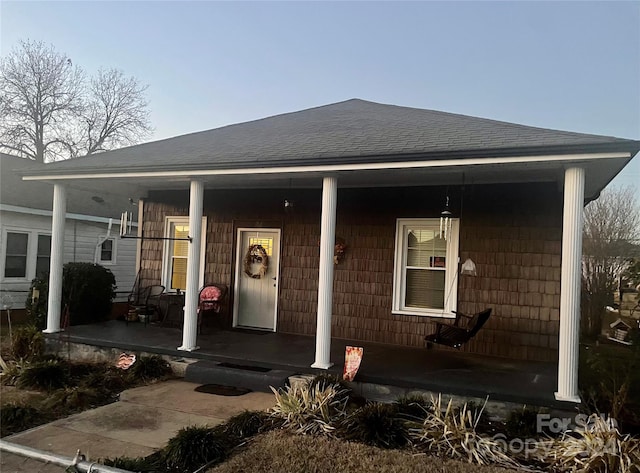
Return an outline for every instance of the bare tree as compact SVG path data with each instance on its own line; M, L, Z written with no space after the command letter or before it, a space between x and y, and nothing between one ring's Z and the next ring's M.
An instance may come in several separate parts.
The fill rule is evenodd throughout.
M57 157L67 149L66 138L69 132L69 124L82 107L80 98L83 78L81 70L73 66L71 61L66 55L58 53L51 47L41 42L20 42L20 46L0 63L0 147L9 152L44 163L45 156Z
M22 41L11 53L0 62L0 150L42 162L84 155L138 142L151 131L145 97L146 88L133 77L127 77L120 71L113 69L99 72L97 76L87 82L81 69L73 65L70 58L42 42Z
M91 79L86 107L82 114L82 119L84 123L85 153L90 154L136 143L151 131L149 120L148 104L144 97L147 86L142 86L134 77L125 77L122 71L115 69L100 70L97 76Z
M582 325L583 335L596 336L600 333L602 320L606 306L613 303L613 294L617 287L618 279L630 266L633 258L637 256L640 233L640 211L633 186L605 190L599 198L588 205L584 212L583 249L583 296Z

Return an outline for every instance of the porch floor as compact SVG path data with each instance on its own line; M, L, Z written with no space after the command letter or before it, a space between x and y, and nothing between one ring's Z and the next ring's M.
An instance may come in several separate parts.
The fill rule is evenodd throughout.
M341 375L346 345L364 346L363 360L355 381L483 398L489 396L490 400L560 408L572 407L576 405L556 402L553 394L557 386L557 367L554 363L529 362L470 354L436 347L431 350L349 340L332 339L331 361L335 364L329 371ZM315 337L245 330L221 330L206 328L198 337L199 349L193 352L177 351L182 341L182 331L178 328L164 327L112 320L104 323L69 327L65 332L46 336L74 343L132 351L140 351L200 360L208 360L288 370L303 374L323 372L310 367L314 360Z

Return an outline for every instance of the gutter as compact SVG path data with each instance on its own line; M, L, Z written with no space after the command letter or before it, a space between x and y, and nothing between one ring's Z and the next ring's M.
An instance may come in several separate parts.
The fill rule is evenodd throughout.
M65 468L73 466L81 473L133 473L128 470L124 470L117 468L107 466L93 462L86 461L84 455L81 454L79 450L74 458L67 457L51 453L25 446L13 443L0 439L0 451L16 454L21 456L39 461L46 464L54 464Z
M490 156L481 158L475 157L435 160L393 161L357 163L275 166L271 163L249 167L236 166L221 168L214 165L193 167L189 165L155 166L153 170L137 170L131 167L121 168L111 165L108 171L101 169L59 169L38 173L24 173L22 180L28 181L92 179L119 178L188 178L212 176L284 174L328 173L347 171L384 171L392 169L412 169L511 164L583 162L605 159L631 159L632 155L628 152L610 152L608 153L570 154L524 156Z

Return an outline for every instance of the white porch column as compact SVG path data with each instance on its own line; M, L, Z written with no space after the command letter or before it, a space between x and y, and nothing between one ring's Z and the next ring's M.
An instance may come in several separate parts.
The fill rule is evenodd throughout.
M334 264L335 230L336 220L337 185L337 177L324 177L323 182L321 226L319 273L316 342L315 362L310 366L314 368L327 369L333 365L330 361L331 337L332 307Z
M579 403L578 382L579 339L580 323L580 297L583 218L584 196L584 169L575 167L565 170L562 246L560 312L558 379L558 391L554 394L557 400Z
M52 216L52 226L49 279L48 298L47 326L44 333L55 333L61 331L60 321L61 317L63 263L65 226L66 214L66 187L57 182L54 186Z
M189 235L191 238L188 249L184 314L183 337L182 345L177 350L193 351L199 348L196 343L197 341L197 312L199 292L201 249L202 222L203 206L204 186L202 182L193 180L190 187L189 230Z

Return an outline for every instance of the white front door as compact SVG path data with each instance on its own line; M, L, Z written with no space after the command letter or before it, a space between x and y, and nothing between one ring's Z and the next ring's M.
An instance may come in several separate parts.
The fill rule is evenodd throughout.
M235 291L234 304L234 326L273 331L276 331L277 304L280 239L280 229L257 229L239 228L237 238Z

